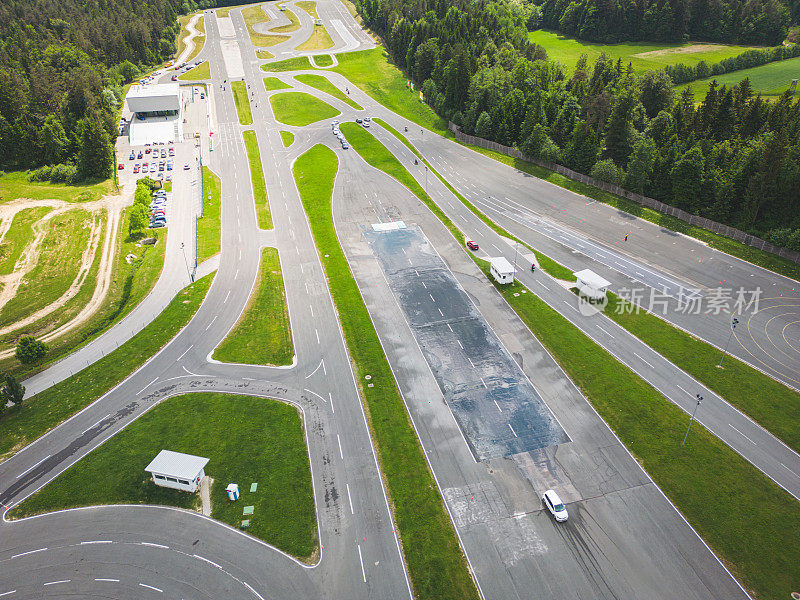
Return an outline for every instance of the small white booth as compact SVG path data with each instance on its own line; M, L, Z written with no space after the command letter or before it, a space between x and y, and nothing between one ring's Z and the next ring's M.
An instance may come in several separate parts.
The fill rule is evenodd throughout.
M239 498L240 494L238 484L234 483L230 483L226 488L227 495L230 501L235 501Z
M589 269L585 269L572 274L576 277L576 286L580 294L594 300L599 300L606 297L607 288L611 283Z
M497 282L503 284L513 283L514 279L514 266L503 256L490 258L490 272Z
M191 492L195 492L199 486L200 482L205 475L204 468L210 459L202 457L165 450L161 450L157 456L152 460L145 470L151 474L156 485Z

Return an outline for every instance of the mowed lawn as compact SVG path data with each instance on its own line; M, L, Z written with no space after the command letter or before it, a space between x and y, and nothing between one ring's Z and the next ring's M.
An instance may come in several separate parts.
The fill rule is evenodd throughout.
M195 509L199 504L199 495L156 486L144 469L162 448L210 458L204 472L215 481L211 491L212 517L237 528L244 517L250 520L249 533L299 558L307 560L316 554L318 539L309 461L302 421L296 408L278 401L250 396L206 392L181 395L164 400L14 509L12 516L17 518L33 514L79 506L117 504L153 504ZM241 495L237 502L228 501L225 486L232 482L238 483ZM243 506L254 506L253 516L242 517ZM258 483L257 490L250 493L251 483Z
M301 92L284 92L270 96L270 100L276 120L287 125L300 127L339 115L340 111L311 95Z
M210 71L210 63L206 61L177 77L178 79L192 81L210 79L211 76Z
M295 137L293 133L288 131L280 131L281 138L284 146L289 148L293 142Z
M293 78L302 83L326 93L346 103L356 110L364 110L361 106L354 101L346 94L327 79L325 76L312 74L299 74Z
M705 43L701 42L689 42L682 44L669 44L646 42L637 42L614 44L600 44L576 39L552 31L538 30L529 33L529 40L543 47L547 51L548 59L559 61L568 74L572 73L581 55L586 53L590 68L603 51L615 61L620 58L626 66L630 61L634 70L638 72L663 68L664 66L682 63L692 67L702 61L712 64L737 55L754 47Z
M284 286L278 252L275 248L262 248L262 255L258 279L248 304L235 327L214 351L213 358L222 362L277 366L293 364L294 351Z
M270 208L256 134L253 130L243 131L243 135L250 168L252 188L259 226L261 229L271 229L273 227Z
M247 89L244 81L233 81L231 84L240 124L245 125L252 125L252 117L250 105L247 93Z
M275 77L265 77L263 80L266 91L270 91L286 89L291 89L292 86L286 83Z
M221 186L220 179L208 167L203 166L203 216L197 220L197 259L199 263L220 252Z
M701 101L704 97L711 82L715 80L720 86L725 85L729 87L737 85L745 78L749 78L754 93L760 93L764 96L778 96L789 89L792 80L800 78L800 57L771 63L757 67L736 71L722 75L699 80L675 88L676 94L680 94L686 87L691 87L694 92L696 100Z
M54 184L47 182L32 182L28 180L29 171L14 171L0 174L0 203L22 198L36 200L44 199L61 200L67 202L79 202L99 200L102 196L114 192L113 180L109 179L98 182L72 185L64 184Z

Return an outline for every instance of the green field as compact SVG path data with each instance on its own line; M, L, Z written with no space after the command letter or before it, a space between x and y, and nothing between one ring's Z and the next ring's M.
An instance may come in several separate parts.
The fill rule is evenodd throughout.
M286 83L275 77L265 77L263 80L265 88L268 91L287 89L291 89L292 86Z
M47 207L38 207L36 208L22 209L15 214L8 230L0 243L0 275L6 275L12 272L23 251L33 240L35 236L33 225L48 213L51 209Z
M252 125L252 115L246 87L244 81L231 81L231 87L234 97L240 124L245 125Z
M319 18L316 6L317 6L316 1L312 0L298 0L295 5L308 13L315 20Z
M371 374L372 387L360 386L382 471L386 481L389 501L393 509L415 597L424 598L469 600L479 597L450 520L408 417L405 406L360 293L338 241L332 219L331 196L338 163L335 153L325 146L317 145L297 159L293 168L296 182L328 280L352 361L357 381L364 381L365 374Z
M339 115L340 111L311 95L301 92L284 92L270 96L270 100L276 120L287 125L300 127Z
M278 252L275 248L264 247L262 253L259 274L250 300L238 322L228 335L214 351L213 358L223 362L275 366L292 365L294 352L284 286Z
M293 133L288 131L280 131L281 138L284 146L289 148L293 142L295 137Z
M268 21L267 15L262 9L263 4L255 4L242 9L241 13L246 24L253 45L259 47L268 47L285 41L289 38L285 36L257 33L253 27L254 24Z
M309 61L308 56L301 56L262 65L262 70L269 72L281 72L297 70L309 70L314 68ZM258 56L261 58L272 58L272 56Z
M319 55L314 57L314 60L317 65L321 67L327 67L333 64L333 57L329 54Z
M61 382L25 400L24 404L7 410L0 419L0 460L4 460L21 448L30 443L104 394L123 380L155 354L185 326L197 310L213 280L213 274L201 279L177 294L167 307L152 322L113 352Z
M203 216L197 219L197 258L198 264L220 252L221 222L221 185L220 180L208 167L203 166Z
M311 51L328 49L333 47L334 43L324 25L315 25L308 39L296 47L296 50L301 51Z
M184 80L193 81L209 79L211 78L210 69L210 64L207 60L202 63L177 77L180 80Z
M15 171L0 174L0 203L22 198L36 200L45 199L60 200L68 202L81 202L97 200L103 196L113 192L113 180L109 179L94 183L84 183L75 185L59 184L53 184L45 182L32 182L28 180L29 171Z
M692 67L704 60L710 65L726 58L736 56L754 47L689 42L682 44L667 44L642 42L614 44L601 44L584 41L546 30L539 30L529 33L529 40L542 46L547 52L548 59L559 61L569 75L573 71L581 54L586 54L590 68L603 51L615 62L621 58L625 67L630 62L636 72L663 68L664 66L682 63Z
M267 192L256 134L253 130L248 130L243 132L244 140L249 162L254 200L256 207L258 221L260 229L272 229L273 225Z
M290 33L295 31L300 28L300 24L299 19L297 16L289 6L286 6L286 10L282 11L282 14L286 16L289 19L290 23L282 26L276 27L274 29L270 29L271 32L280 34L281 33Z
M156 486L144 469L162 448L210 458L204 472L215 481L211 490L212 517L235 527L240 527L244 505L255 506L247 532L299 558L307 560L317 553L317 527L309 461L302 422L297 409L281 402L250 396L206 392L187 394L166 399L63 473L41 490L13 509L12 518L80 506L119 504L169 505L191 510L199 506L199 495ZM229 502L224 488L231 482L239 483L241 495L237 502ZM255 492L250 492L250 483L259 483ZM86 486L85 481L94 481L94 485Z
M779 96L788 89L792 80L800 78L800 56L789 60L778 61L757 67L737 71L717 76L699 80L675 88L676 94L680 94L686 87L691 87L695 94L695 99L700 102L704 97L710 83L715 79L720 86L725 85L729 87L737 85L745 78L749 78L753 93L760 93L764 96Z
M357 110L363 110L363 108L333 84L325 77L321 75L309 74L299 74L293 78L302 83L326 93L346 103L353 108Z

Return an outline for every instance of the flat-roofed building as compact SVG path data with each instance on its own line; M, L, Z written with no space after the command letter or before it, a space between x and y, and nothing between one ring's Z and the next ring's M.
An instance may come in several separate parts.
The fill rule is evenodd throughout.
M191 492L195 492L204 476L204 467L210 460L202 457L166 450L161 450L144 471L151 473L154 483L159 486Z
M137 115L137 118L153 116L168 116L177 115L180 108L179 87L177 83L165 83L163 84L141 85L131 86L126 98L129 110Z

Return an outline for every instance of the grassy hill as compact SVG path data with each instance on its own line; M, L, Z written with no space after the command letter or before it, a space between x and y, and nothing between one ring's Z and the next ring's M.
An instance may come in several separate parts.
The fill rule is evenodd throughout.
M685 88L691 86L695 94L695 99L701 99L705 94L711 81L716 79L719 84L729 86L736 85L745 78L749 77L754 92L759 92L765 96L778 96L788 89L792 79L800 78L800 57L771 63L757 67L742 70L696 81L676 87L676 93L680 94Z

